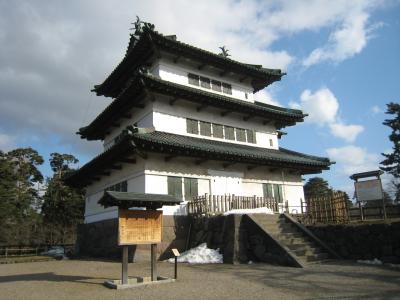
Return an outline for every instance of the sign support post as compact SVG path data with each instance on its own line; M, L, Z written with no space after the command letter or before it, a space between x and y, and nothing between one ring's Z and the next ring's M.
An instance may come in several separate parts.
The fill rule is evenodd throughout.
M156 260L157 244L151 244L151 281L157 281L157 269Z
M122 284L128 284L128 246L123 246L122 249Z

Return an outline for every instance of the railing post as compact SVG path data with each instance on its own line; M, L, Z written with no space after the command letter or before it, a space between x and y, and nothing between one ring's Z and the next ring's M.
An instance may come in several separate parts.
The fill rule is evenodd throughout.
M301 212L302 216L304 212L303 209L303 201L301 197L300 200Z

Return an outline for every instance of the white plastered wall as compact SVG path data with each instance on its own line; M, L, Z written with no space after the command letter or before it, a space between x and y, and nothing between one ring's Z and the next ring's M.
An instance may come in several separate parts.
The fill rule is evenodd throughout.
M177 134L197 137L207 139L219 140L230 143L243 144L250 146L256 146L271 149L279 149L278 136L277 138L276 128L271 125L262 125L260 122L244 121L242 117L237 116L233 113L229 116L222 118L219 112L213 111L202 111L198 112L195 108L185 101L185 105L169 105L167 101L154 101L153 125L156 130ZM256 144L228 140L191 134L186 132L186 119L188 115L193 119L240 128L256 130Z
M162 59L155 63L151 70L152 74L157 76L164 80L206 91L249 102L254 102L254 98L253 89L250 84L242 83L238 80L234 80L229 78L225 76L222 77L217 73L206 70L198 70L198 68L194 68L180 64L175 64L172 62L165 59ZM231 84L232 88L232 95L226 94L221 92L217 92L210 89L203 88L199 86L190 85L188 82L188 73L192 73L198 75L206 77L212 80L216 80L225 83ZM247 100L245 95L247 92Z
M243 165L232 166L228 168L223 168L221 162L210 161L197 166L192 159L184 158L176 158L166 163L162 155L152 154L146 161L139 159L137 164L132 164L92 185L87 189L87 197L85 211L85 222L89 223L117 217L117 209L114 207L105 209L97 203L103 194L104 189L109 186L123 180L127 180L129 192L164 194L168 194L168 176L198 178L198 195L211 194L230 194L250 196L263 196L262 183L283 184L284 188L284 200L288 202L290 213L294 210L300 211L300 199L304 199L303 186L301 176L292 174L284 174L283 178L281 172L271 172L266 168L262 167L254 169L250 171ZM186 214L186 202L184 201L181 205L175 206L166 206L163 209L165 215L173 215ZM226 188L222 191L223 186ZM182 187L184 189L183 180Z

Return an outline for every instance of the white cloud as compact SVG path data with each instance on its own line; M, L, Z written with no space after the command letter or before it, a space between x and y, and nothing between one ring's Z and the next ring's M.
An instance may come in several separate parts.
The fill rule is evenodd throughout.
M322 88L314 92L307 89L303 91L300 97L300 102L290 102L289 105L292 108L302 109L304 112L309 114L305 121L310 123L314 123L322 127L324 126L328 126L332 135L348 142L354 142L359 134L364 131L364 127L360 125L344 124L340 119L338 115L339 107L339 101L331 91L327 88Z
M332 135L337 136L335 137L341 138L348 142L354 142L357 137L360 133L364 131L364 127L360 125L347 125L339 123L334 123L329 125Z
M254 96L255 100L261 102L277 106L283 106L272 96L271 92L270 92L265 89L262 90L254 94Z
M379 106L375 105L372 107L371 106L371 111L373 115L379 114L383 112L383 111Z
M313 93L308 89L303 91L300 97L300 104L299 104L304 111L309 114L308 118L305 120L308 122L315 123L319 125L323 125L331 123L335 121L336 117L339 107L338 101L332 92L327 88L322 88Z
M15 147L15 143L14 138L8 135L0 133L0 150L4 152L6 152L14 148Z
M337 163L337 168L339 172L344 175L349 175L360 172L375 170L379 168L379 164L381 157L376 154L370 153L364 148L351 145L337 148L330 148L326 150L329 158Z
M369 10L378 4L374 1L360 1L347 8L348 12L341 15L339 18L341 18L338 28L330 34L328 41L324 46L315 49L310 53L308 57L303 60L303 65L307 67L323 61L327 61L340 62L346 59L350 58L359 53L366 47L368 41L372 36L372 32L377 28L381 26L381 23L369 24L368 20L370 16Z

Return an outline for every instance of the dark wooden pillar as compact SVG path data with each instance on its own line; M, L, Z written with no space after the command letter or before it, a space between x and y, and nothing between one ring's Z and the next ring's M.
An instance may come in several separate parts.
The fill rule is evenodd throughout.
M128 246L123 246L122 249L122 284L128 284Z
M157 281L157 267L156 263L157 249L157 244L151 244L151 280L153 281Z

